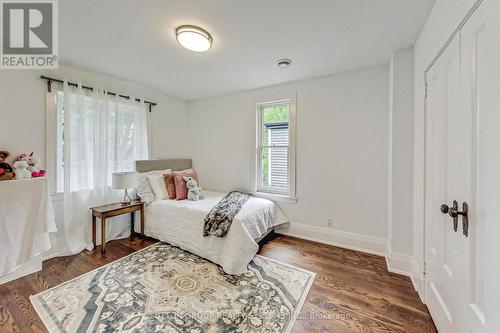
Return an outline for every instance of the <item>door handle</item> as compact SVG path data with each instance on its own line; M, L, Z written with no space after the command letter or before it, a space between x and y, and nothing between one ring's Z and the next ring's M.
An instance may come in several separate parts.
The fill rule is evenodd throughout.
M468 237L468 231L469 227L468 218L468 204L465 202L463 202L462 207L462 211L459 211L458 206L458 202L454 199L452 208L446 204L442 204L440 209L443 214L449 214L453 219L453 228L456 233L458 229L458 216L462 216L463 235Z
M449 214L453 219L453 229L456 233L458 229L458 217L459 213L458 208L458 203L455 199L453 202L453 206L451 207L450 207L446 204L442 204L440 209L443 214Z

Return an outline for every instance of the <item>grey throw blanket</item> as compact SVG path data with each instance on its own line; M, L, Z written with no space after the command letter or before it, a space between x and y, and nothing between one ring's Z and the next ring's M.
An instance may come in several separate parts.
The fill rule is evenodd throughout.
M249 195L236 191L232 191L219 201L211 210L204 219L204 225L203 236L213 235L219 237L224 237L227 233L234 218L241 209L244 203L249 199Z

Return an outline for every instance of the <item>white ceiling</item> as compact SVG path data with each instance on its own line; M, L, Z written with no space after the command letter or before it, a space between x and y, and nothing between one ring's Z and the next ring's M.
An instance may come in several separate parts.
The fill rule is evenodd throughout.
M187 100L193 100L291 81L327 75L343 71L389 62L392 50L413 46L435 0L185 0L59 0L60 60L72 63L145 85L158 88L171 96ZM182 48L176 43L174 29L182 24L194 24L208 30L214 38L213 48L207 53L195 53ZM285 71L276 67L276 60L284 57L292 59L293 65Z

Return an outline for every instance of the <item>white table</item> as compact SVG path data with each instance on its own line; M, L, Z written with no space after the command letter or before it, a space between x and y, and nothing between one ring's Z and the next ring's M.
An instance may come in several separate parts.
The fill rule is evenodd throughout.
M41 269L42 255L45 251L49 250L51 246L49 238L49 233L57 231L54 213L48 187L48 181L45 177L20 180L0 181L0 284Z

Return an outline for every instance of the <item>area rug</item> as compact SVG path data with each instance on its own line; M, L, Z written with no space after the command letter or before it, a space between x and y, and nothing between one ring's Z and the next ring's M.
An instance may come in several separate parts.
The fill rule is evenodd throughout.
M187 332L191 333L214 332L290 332L293 326L315 277L314 273L258 255L251 262L246 273L237 276L225 274L219 266L179 248L163 243L158 243L31 297L31 301L49 332Z

